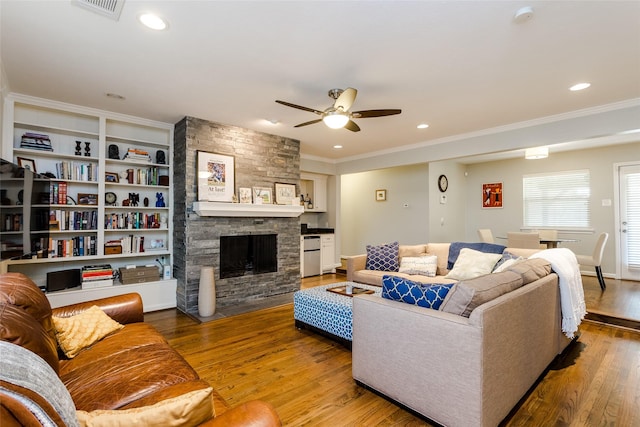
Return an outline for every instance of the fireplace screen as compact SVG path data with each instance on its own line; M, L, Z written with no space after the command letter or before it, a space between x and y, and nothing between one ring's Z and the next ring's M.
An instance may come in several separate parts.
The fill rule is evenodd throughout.
M277 234L260 235L220 236L220 278L228 278L242 276L246 274L259 274L277 271Z

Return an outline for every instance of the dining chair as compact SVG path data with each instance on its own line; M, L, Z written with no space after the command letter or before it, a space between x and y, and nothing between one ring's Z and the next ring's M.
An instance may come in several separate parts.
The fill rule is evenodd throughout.
M540 239L538 233L524 232L507 232L507 246L516 248L539 249L540 247Z
M608 238L608 233L604 232L599 235L592 255L576 255L577 260L580 265L585 266L591 266L595 267L596 274L602 291L606 289L606 284L604 280L601 268L601 264L603 256L604 249Z
M486 243L494 243L494 238L491 229L478 229L477 231L481 242Z
M544 229L538 231L539 235L541 241L548 240L554 240L558 238L558 230ZM552 244L546 243L540 243L539 246L542 249L546 249L551 247L555 247L558 245L553 243Z

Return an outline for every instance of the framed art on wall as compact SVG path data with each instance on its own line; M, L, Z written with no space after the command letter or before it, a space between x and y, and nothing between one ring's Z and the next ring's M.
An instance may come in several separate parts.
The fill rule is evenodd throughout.
M198 194L198 201L232 202L234 197L234 156L229 156L201 151L197 151L197 172Z
M500 183L494 183L482 184L482 189L483 197L482 208L503 208L503 185L500 181Z
M292 200L297 199L296 194L296 186L293 184L275 183L275 200L276 204L281 205L292 205Z

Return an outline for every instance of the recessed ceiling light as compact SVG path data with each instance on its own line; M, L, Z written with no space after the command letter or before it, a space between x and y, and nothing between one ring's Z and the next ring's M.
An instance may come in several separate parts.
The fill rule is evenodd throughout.
M344 147L341 145L334 145L333 148L336 149L340 149Z
M591 86L591 84L589 83L583 82L585 83L579 83L574 85L569 88L570 91L578 91L583 90Z
M155 30L165 30L168 26L167 22L157 15L152 13L143 13L138 16L138 20L144 25L149 28Z
M124 96L114 93L106 93L106 96L110 98L121 100L125 100L126 98Z
M277 125L279 122L279 120L275 119L265 119L266 121L272 125Z
M425 123L424 123L417 125L417 128L420 129L425 129L429 127L429 125Z

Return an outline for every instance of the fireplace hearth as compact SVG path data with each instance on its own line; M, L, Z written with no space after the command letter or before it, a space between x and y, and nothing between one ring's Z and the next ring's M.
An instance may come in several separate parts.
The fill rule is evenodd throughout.
M277 272L277 234L261 234L257 235L220 236L220 279L242 276L246 274L260 274L272 272Z

